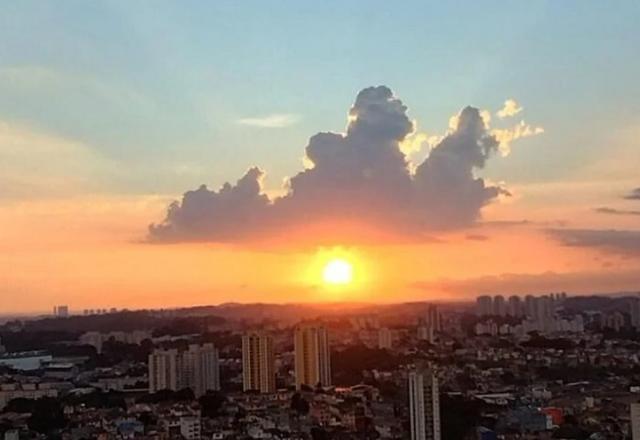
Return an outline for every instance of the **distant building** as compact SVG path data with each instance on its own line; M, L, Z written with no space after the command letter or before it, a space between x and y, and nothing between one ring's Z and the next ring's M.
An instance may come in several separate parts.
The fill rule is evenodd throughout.
M640 440L640 403L632 403L630 406L630 419L632 440Z
M393 331L386 327L379 329L378 334L378 348L383 349L390 349L393 347L394 337Z
M149 372L149 392L155 392L166 389L175 391L186 388L190 388L198 398L203 395L209 390L220 390L218 353L212 343L203 345L190 345L187 351L180 351L176 349L166 350L155 350L149 356L148 366Z
M296 388L299 389L303 384L310 387L323 386L331 386L330 351L328 333L325 327L312 325L303 325L296 326L294 337L295 365L295 372Z
M427 316L427 325L432 327L434 331L438 332L442 331L441 318L437 305L430 305L428 309Z
M255 332L243 335L242 344L243 378L243 391L258 391L262 393L272 393L276 391L275 380L275 358L273 346L273 339L269 334Z
M28 352L24 352L6 353L0 356L0 366L6 366L16 370L25 371L31 371L40 369L46 364L52 361L52 356L49 352L43 351L30 351Z
M625 318L624 314L618 311L605 314L601 316L601 328L608 329L618 332L625 327Z
M524 314L523 305L520 297L515 295L509 297L507 305L507 315L515 317L519 317Z
M11 400L20 398L36 400L45 397L58 397L58 390L45 383L40 384L32 383L25 383L23 384L15 383L0 384L0 410L4 409Z
M477 297L476 302L476 314L480 316L487 316L493 314L493 299L489 296L486 295Z
M434 329L432 327L424 325L420 325L417 329L417 336L418 340L428 341L428 342L433 344L435 341Z
M53 311L53 315L56 317L61 318L65 318L69 316L69 309L67 305L57 305L59 306L54 306Z
M631 320L631 326L636 329L640 329L640 298L634 298L630 300L629 309L630 316Z
M201 421L200 417L196 416L184 416L180 418L180 434L184 440L197 440L201 439Z
M429 370L422 370L410 372L408 378L410 421L411 440L441 440L440 423L440 411L438 382L437 378L433 372Z
M118 342L140 345L144 340L152 338L152 332L145 330L135 330L131 332L116 331L108 333L102 333L93 331L82 334L78 340L83 344L92 346L96 349L97 353L101 353L103 345L106 341L112 339Z
M506 316L506 305L505 298L501 295L496 295L493 300L493 314L499 316Z

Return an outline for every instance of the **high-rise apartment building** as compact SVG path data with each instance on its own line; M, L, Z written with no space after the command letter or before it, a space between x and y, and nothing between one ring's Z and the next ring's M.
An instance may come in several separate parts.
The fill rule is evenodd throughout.
M437 305L430 305L428 309L427 316L427 324L432 327L434 331L438 332L442 331L441 316L438 309Z
M487 316L493 314L493 299L489 296L485 295L477 297L476 302L476 311L477 315L482 316Z
M640 403L632 403L630 406L630 414L631 436L631 440L640 440Z
M411 440L441 440L440 423L440 410L438 380L433 371L426 369L410 372L408 378L410 420Z
M275 358L273 346L273 338L269 335L264 333L254 332L243 335L242 343L243 377L243 391L257 391L263 393L272 393L276 391L275 380Z
M501 295L496 295L493 300L493 314L499 316L505 316L506 314L506 305L505 298Z
M54 306L53 311L53 315L56 317L61 318L65 318L69 316L69 307L66 305L57 305L59 306Z
M378 348L383 349L390 349L393 347L394 337L394 332L390 329L385 327L378 330Z
M330 353L328 333L325 327L313 325L304 324L296 327L294 337L295 365L295 372L296 388L298 389L303 385L315 388L317 385L324 386L329 386L331 382Z
M197 345L190 345L188 350L180 351L176 349L164 350L154 350L149 356L148 366L149 374L149 392L155 392L166 389L175 391L189 387L197 397L204 395L208 390L220 390L218 353L213 344L205 344L201 346Z
M523 305L520 297L514 295L509 297L507 304L507 315L515 317L519 317L523 315Z

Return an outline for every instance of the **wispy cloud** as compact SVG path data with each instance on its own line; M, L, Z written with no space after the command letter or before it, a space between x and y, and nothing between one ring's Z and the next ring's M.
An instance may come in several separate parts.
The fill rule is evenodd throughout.
M237 121L238 124L264 128L282 128L294 125L300 120L300 116L295 114L272 114L267 116L257 117L242 118Z
M623 198L630 200L640 200L640 187L638 188L636 188Z
M523 107L518 104L516 100L512 99L507 99L504 103L504 107L495 114L501 119L503 118L510 117L514 116L522 111Z
M625 215L640 216L640 211L638 210L626 210L607 207L600 207L595 209L596 212L606 214L621 215Z
M500 146L500 150L503 156L507 156L510 152L511 148L511 143L516 140L523 138L540 135L540 134L544 133L544 128L539 126L533 126L527 123L523 119L513 127L501 129L493 129L491 132L499 142Z
M630 256L640 256L640 230L606 230L584 229L549 229L547 232L565 246L576 247L584 247L601 249L615 253Z

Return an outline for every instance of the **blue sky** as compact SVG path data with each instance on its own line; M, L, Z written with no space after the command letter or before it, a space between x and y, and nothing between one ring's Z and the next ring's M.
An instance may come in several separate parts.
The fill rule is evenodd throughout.
M548 135L526 141L526 146L506 163L496 161L491 168L497 178L526 181L564 178L575 159L601 155L605 139L602 135L637 120L640 102L637 18L640 8L637 2L538 2L407 2L399 5L388 2L223 2L38 2L6 2L0 8L0 118L81 142L137 173L155 178L112 185L115 191L180 193L187 186L203 181L216 185L235 177L253 163L267 169L273 186L299 169L305 143L314 132L344 129L346 112L358 90L369 85L388 84L409 107L411 115L428 134L444 132L449 117L467 104L495 110L510 96L525 106L525 118L544 126ZM237 124L238 119L262 117L273 114L295 114L298 122L289 127L269 129Z

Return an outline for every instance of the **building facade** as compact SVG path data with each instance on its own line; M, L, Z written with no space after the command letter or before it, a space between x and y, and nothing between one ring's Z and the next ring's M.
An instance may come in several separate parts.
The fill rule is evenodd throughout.
M218 351L212 344L205 344L201 346L197 345L190 345L188 350L180 351L176 349L164 350L155 350L149 356L148 368L149 372L149 389L151 393L166 389L175 391L190 387L196 397L204 395L208 390L220 390Z
M276 391L275 378L275 358L273 346L273 338L269 335L264 333L255 332L243 335L242 344L243 378L243 391L257 391L261 393L272 393Z
M304 385L314 388L319 385L324 387L332 385L331 384L330 351L328 333L325 327L321 326L307 325L301 325L295 328L294 340L295 362L295 376L297 389Z
M410 420L411 440L441 440L440 423L440 410L438 380L434 373L430 370L426 370L413 371L409 373L408 379Z

